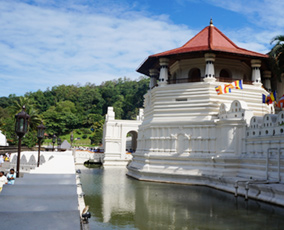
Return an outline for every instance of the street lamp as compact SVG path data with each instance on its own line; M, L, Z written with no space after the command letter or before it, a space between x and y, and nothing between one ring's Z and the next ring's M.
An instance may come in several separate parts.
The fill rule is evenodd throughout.
M25 112L25 106L23 106L22 109L23 110L16 115L15 116L16 120L15 127L15 131L19 139L18 144L18 149L17 164L17 168L16 175L17 179L19 177L20 169L20 162L21 144L21 140L22 138L26 133L28 131L29 121L30 116Z
M61 148L61 138L59 137L57 138L58 150Z
M74 138L74 137L73 133L71 133L70 138L71 143L71 147L72 149L72 145Z
M53 151L54 151L54 147L56 140L56 135L54 134L52 138L53 147Z
M38 146L39 144L38 151L38 158L37 167L39 167L40 161L40 155L41 141L44 137L44 132L46 127L44 126L42 122L41 123L37 128L38 128L37 138L38 136Z

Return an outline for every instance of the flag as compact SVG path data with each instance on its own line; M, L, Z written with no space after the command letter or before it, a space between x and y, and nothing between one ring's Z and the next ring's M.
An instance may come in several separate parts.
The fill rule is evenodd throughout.
M270 97L272 102L275 101L276 101L276 91L270 93Z
M278 107L280 108L284 108L284 94L279 100L277 104Z
M269 104L269 101L268 96L267 96L263 94L262 95L262 103L265 103Z
M271 104L275 101L276 101L276 91L274 91L267 95L262 94L262 103Z
M215 89L218 95L228 93L230 93L232 88L233 88L235 87L231 84L223 84L219 86L214 87L216 88Z
M232 84L234 85L235 89L243 89L242 83L244 82L241 80L236 80L238 81L234 81Z
M231 89L243 89L242 82L242 80L238 80L231 83L228 83L220 85L221 86L216 86L215 89L217 93L217 95L228 93L231 93Z
M217 95L223 94L223 88L221 84L220 86L216 86L215 89L217 93Z

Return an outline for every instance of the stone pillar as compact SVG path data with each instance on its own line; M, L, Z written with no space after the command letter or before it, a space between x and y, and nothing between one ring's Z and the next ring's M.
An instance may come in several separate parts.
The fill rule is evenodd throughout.
M150 77L150 81L149 86L150 90L156 86L157 85L158 71L159 70L154 69L150 69L149 72Z
M138 120L142 121L144 117L144 111L141 107L139 110L139 114L136 119L137 120Z
M262 85L261 80L260 68L261 66L261 60L253 59L252 61L251 59L252 75L252 80L254 85Z
M263 74L264 80L265 78L264 82L264 86L267 90L267 91L271 92L271 71L264 71Z
M206 65L205 72L205 76L204 81L208 82L212 82L216 81L215 74L214 64L215 58L216 55L212 53L206 53L205 56Z
M115 120L115 113L113 109L113 107L108 107L108 111L106 115L106 121Z
M160 61L160 68L161 66L160 71L159 82L159 86L163 86L167 84L168 76L168 69L169 59L167 58L160 58L159 63Z

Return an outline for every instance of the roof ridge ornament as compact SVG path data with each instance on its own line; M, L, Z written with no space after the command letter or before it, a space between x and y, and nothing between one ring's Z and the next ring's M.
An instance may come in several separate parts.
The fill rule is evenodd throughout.
M210 26L214 26L213 23L212 17L210 20Z

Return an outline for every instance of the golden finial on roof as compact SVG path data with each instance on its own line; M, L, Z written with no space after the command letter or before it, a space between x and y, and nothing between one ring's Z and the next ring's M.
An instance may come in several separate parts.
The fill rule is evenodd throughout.
M213 26L213 21L211 17L210 22L210 26Z

